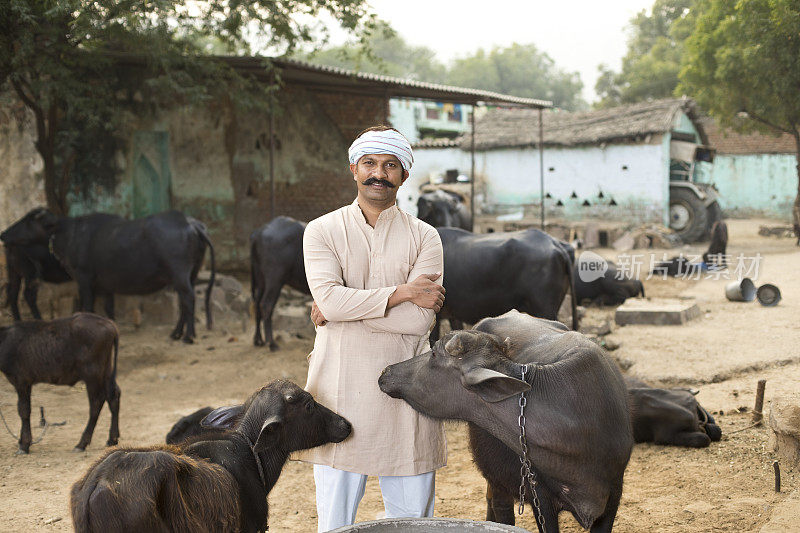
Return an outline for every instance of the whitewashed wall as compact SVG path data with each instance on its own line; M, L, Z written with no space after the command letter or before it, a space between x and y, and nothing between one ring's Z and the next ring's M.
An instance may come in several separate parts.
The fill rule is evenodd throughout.
M544 190L553 197L545 202L549 211L555 210L567 218L601 216L621 220L643 220L664 223L668 205L668 150L661 136L655 136L650 143L567 148L557 147L544 149ZM486 207L511 208L528 204L538 204L540 196L539 155L537 148L495 150L475 153L476 173L487 180ZM414 153L415 165L411 176L398 195L401 208L415 214L418 186L426 181L431 173L442 173L451 167L468 174L470 169L470 153L457 148L433 149L417 148ZM562 209L554 207L558 199L565 205ZM613 197L618 206L608 205ZM587 200L591 205L587 207L582 205ZM571 198L573 191L578 198Z

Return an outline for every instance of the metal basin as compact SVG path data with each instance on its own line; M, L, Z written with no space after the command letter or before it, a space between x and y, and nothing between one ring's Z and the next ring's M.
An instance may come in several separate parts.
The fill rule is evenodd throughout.
M337 529L330 533L432 533L447 532L458 533L462 532L471 533L508 533L512 532L521 533L530 533L525 529L493 522L477 521L462 519L434 518L394 518L363 522Z

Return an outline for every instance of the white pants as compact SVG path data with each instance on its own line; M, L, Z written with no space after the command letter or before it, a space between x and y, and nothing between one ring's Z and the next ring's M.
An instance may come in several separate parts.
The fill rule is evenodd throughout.
M367 475L340 470L324 465L314 465L314 475L316 490L316 501L319 533L328 531L354 523L358 506L364 494ZM420 517L432 517L434 510L435 471L411 476L380 476L379 481L387 518Z

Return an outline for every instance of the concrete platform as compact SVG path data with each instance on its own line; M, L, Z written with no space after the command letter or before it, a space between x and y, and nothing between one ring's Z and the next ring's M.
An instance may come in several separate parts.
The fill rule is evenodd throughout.
M615 320L618 325L681 325L701 315L701 311L694 300L647 298L649 299L629 299L616 309Z

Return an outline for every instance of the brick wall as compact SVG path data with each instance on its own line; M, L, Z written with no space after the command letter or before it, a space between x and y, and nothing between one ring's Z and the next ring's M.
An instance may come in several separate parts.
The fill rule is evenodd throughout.
M388 97L364 96L344 93L317 92L313 95L326 114L337 126L343 137L347 140L348 144L364 129L371 126L381 124L388 124Z

